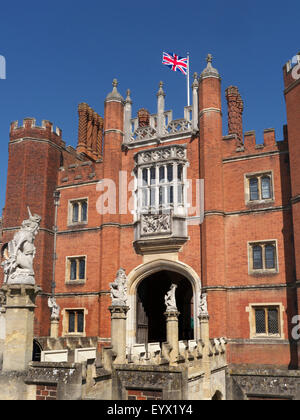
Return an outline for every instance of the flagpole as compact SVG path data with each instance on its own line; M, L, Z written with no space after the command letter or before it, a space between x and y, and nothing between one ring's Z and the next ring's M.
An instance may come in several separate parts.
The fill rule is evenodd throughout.
M188 64L187 69L187 105L190 106L190 85L189 87L190 83L190 64L189 53L187 53Z

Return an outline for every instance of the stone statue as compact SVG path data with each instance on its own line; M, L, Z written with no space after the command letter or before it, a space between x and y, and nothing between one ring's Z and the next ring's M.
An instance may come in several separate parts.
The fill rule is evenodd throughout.
M176 284L172 284L170 289L165 297L165 303L167 312L168 311L177 311L176 301L175 294L177 286Z
M207 300L207 293L202 293L200 297L199 312L199 316L204 315L208 315Z
M59 319L60 311L60 307L57 303L55 297L54 298L53 296L48 298L48 306L51 310L51 320L56 321L60 320Z
M27 284L34 285L35 283L33 264L34 256L35 258L36 249L34 245L34 241L39 229L41 217L37 215L32 215L28 207L29 219L23 221L20 230L15 234L13 239L7 244L7 247L4 252L5 261L1 264L4 270L4 283L11 284Z
M124 269L120 268L117 273L117 276L114 282L109 284L110 286L111 295L112 303L113 306L126 306L127 298L127 277Z

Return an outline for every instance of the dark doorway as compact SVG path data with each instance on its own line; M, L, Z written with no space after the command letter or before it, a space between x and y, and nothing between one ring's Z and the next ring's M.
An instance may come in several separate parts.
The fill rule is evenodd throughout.
M169 271L161 271L151 275L142 281L138 287L137 292L137 334L136 343L159 342L166 342L166 320L164 314L166 309L165 305L164 298L173 283L177 284L176 297L177 308L180 313L179 318L179 340L188 340L193 338L193 292L190 282L183 276L177 273Z
M38 341L34 339L33 342L33 348L32 361L40 362L41 360L41 356L42 348Z

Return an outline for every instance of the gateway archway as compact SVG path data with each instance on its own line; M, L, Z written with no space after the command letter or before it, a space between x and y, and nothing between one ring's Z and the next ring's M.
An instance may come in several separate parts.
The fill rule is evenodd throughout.
M179 340L189 340L194 338L193 323L193 291L190 282L181 274L171 271L163 270L152 274L142 280L137 288L136 304L136 342L141 343L162 342L166 341L166 321L164 313L166 309L164 298L167 293L170 289L172 283L177 284L176 295L176 301L178 310L180 313L178 320L179 334Z
M149 327L149 320L145 315L144 319L139 315L137 308L142 294L146 292L147 286L149 289L149 284L158 286L158 284L164 283L165 285L158 291L163 300L165 295L164 290L169 290L170 280L181 282L182 286L177 290L176 297L180 301L179 293L184 284L192 293L191 306L191 314L194 324L192 329L194 339L199 339L199 321L197 316L199 309L201 290L201 281L196 271L188 265L178 260L160 259L153 259L136 267L127 275L128 281L128 298L127 303L130 309L127 314L127 347L137 343L137 339L142 340L138 335L142 334L141 330L144 328L144 338L149 337L148 329ZM157 306L157 300L158 293L152 293L152 301L153 311L150 310L150 316L152 316L155 306ZM165 329L166 320L165 317L163 324ZM158 277L151 277L157 273ZM144 279L147 282L142 286ZM161 274L167 272L168 276ZM159 311L164 312L165 307ZM186 313L180 304L182 311ZM147 302L152 302L149 298ZM141 284L141 289L138 288ZM184 329L181 326L181 331Z

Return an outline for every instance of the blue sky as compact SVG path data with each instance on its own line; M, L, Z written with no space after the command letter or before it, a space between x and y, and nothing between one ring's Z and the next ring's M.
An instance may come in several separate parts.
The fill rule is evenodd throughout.
M191 62L191 74L202 71L206 64L205 59L208 52L214 55L214 65L222 75L222 85L224 120L224 135L227 129L226 123L225 88L232 84L238 86L245 104L244 119L244 131L256 130L258 141L262 141L263 129L274 127L278 141L282 139L282 127L286 120L283 92L282 66L300 50L299 33L300 1L296 0L285 2L262 0L226 0L203 1L155 0L148 2L132 0L98 1L57 0L45 1L26 0L2 2L0 20L0 54L5 57L7 65L7 80L0 80L0 214L5 202L6 175L8 156L8 138L10 122L28 117L35 117L39 125L44 118L63 129L63 137L67 144L76 146L77 132L77 104L85 101L102 115L105 96L111 89L112 79L116 77L119 82L119 90L125 96L127 87L131 89L134 115L140 107L147 107L151 113L156 112L156 94L159 81L163 79L166 95L166 109L173 109L175 118L183 117L183 108L186 104L186 86L184 76L178 72L173 72L161 64L161 51L173 51L183 56L189 51Z

